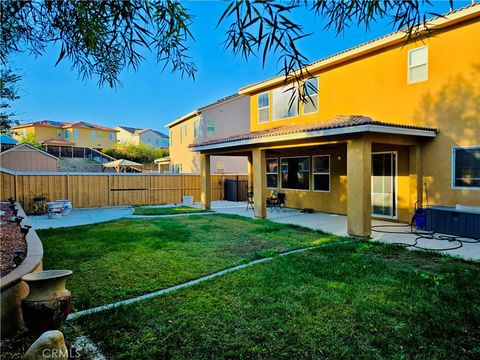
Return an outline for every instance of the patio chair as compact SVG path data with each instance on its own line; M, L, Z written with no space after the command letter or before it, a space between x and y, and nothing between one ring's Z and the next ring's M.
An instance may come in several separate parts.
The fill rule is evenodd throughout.
M271 198L272 212L274 209L278 212L283 209L284 213L286 210L286 194L284 193L277 192L275 198Z
M250 207L253 211L254 209L254 195L253 188L251 187L249 187L247 191L247 204L246 211L250 210L249 209Z

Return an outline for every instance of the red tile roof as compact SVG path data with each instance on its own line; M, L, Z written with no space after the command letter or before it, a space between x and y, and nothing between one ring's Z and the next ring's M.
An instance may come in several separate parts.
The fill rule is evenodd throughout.
M402 128L433 131L437 132L438 129L426 127L383 122L374 120L369 117L358 115L337 115L334 120L325 122L317 122L294 125L286 125L264 130L256 131L245 134L232 136L225 138L212 140L197 144L190 145L190 147L195 147L207 145L228 143L238 141L255 139L294 134L301 133L306 133L325 130L359 126L362 125L373 125L393 127Z

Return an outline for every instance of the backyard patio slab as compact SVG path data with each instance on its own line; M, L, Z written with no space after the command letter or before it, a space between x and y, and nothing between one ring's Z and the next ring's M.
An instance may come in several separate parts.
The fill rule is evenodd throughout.
M123 207L106 207L92 208L72 209L71 214L55 219L50 219L47 215L35 216L30 216L29 219L32 225L36 229L43 229L67 227L97 223L119 219L131 215L133 210L129 207L121 206Z
M303 226L315 230L319 230L341 236L347 236L347 216L341 215L318 212L311 214L302 213L297 209L289 209L279 211L268 209L267 215L267 219L276 222ZM397 233L382 233L374 230L372 233L372 240L387 243L415 244L415 240L418 236L410 232L410 228L402 224L386 221L376 220L372 220L372 226L389 226L377 230L393 232ZM246 203L241 202L213 201L211 208L217 212L250 217L254 217L253 209L246 210ZM441 251L443 253L448 254L470 260L480 260L480 243L463 243L461 248L451 250ZM440 249L457 247L460 243L441 240L423 239L418 239L418 246L436 251ZM409 247L411 250L416 248ZM198 203L194 206L200 206ZM396 232L402 232L400 235ZM398 227L390 227L393 225Z

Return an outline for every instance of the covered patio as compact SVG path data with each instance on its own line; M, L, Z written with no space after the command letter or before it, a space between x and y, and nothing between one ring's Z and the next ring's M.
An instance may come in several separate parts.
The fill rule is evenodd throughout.
M409 223L415 204L423 201L421 151L422 143L436 137L436 129L376 121L364 116L337 116L333 121L280 127L192 145L192 150L200 152L201 178L201 206L207 210L211 207L210 184L210 157L214 155L247 156L249 160L249 186L253 191L255 217L267 218L266 198L275 190L286 194L286 206L295 209L312 208L318 212L330 213L332 220L335 216L344 215L346 223L346 234L363 237L371 237L372 219Z

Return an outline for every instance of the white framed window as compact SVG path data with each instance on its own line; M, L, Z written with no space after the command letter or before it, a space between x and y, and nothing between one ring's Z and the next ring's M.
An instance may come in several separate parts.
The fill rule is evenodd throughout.
M270 110L269 101L269 94L270 93L266 92L265 93L259 94L257 99L258 103L258 123L267 122L270 120L269 112Z
M319 93L318 86L318 78L314 77L305 81L304 92L305 90L306 101L302 105L302 110L303 114L308 114L318 112L318 97L319 99L318 91Z
M317 155L312 157L312 175L313 191L324 192L330 192L330 155Z
M114 141L115 139L115 134L110 132L109 135L109 139L110 141Z
M298 156L296 157L287 157L281 158L281 185L282 189L305 190L310 190L310 156Z
M79 138L80 136L79 131L78 129L74 129L73 132L73 137L75 138Z
M298 115L298 99L297 88L289 86L287 87L277 88L272 91L273 115L273 120L279 120L288 118L293 117Z
M103 138L103 134L100 130L98 133L98 137L101 138Z
M266 161L266 187L269 188L278 188L278 158L267 158Z
M452 147L452 189L463 189L480 190L480 145L474 145L476 146L456 147Z
M180 134L180 138L179 136L180 142L181 145L183 142L183 130L181 126L179 130Z
M62 137L62 130L60 129L57 130L57 135L58 137Z
M66 138L70 138L71 134L70 130L65 130L64 133L64 137Z
M92 130L91 133L91 137L94 141L96 138L96 131Z
M428 46L425 45L408 51L408 83L410 84L425 81L428 79Z
M206 129L206 133L207 137L214 137L215 135L215 120L207 120Z

